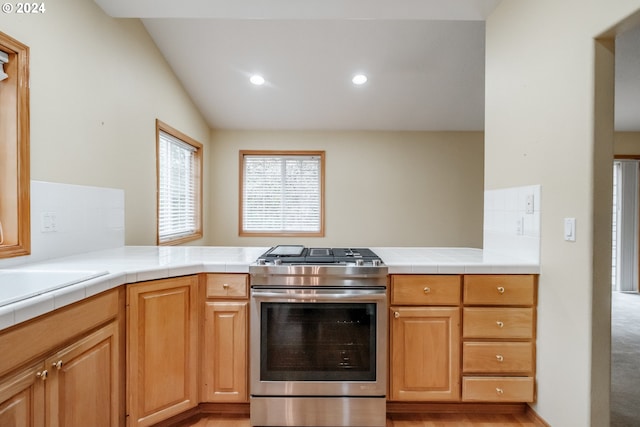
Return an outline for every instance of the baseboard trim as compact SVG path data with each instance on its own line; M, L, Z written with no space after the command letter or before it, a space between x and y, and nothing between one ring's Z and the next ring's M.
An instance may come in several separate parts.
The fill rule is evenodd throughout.
M233 415L237 415L248 416L250 413L250 403L200 403L199 409L202 414L214 414Z
M387 402L387 414L410 414L433 413L456 413L460 412L471 413L514 414L512 413L524 413L528 406L524 403L473 403L457 402L445 403L441 402L437 403L428 402Z
M153 425L153 427L175 427L185 425L189 425L201 418L199 407L195 407L186 411L162 421L158 423Z
M476 403L454 402L450 403L416 402L391 402L387 401L387 416L392 419L401 419L405 416L409 417L413 414L440 413L459 413L518 414L526 414L536 427L552 427L543 418L539 416L531 406L525 403ZM231 417L248 417L250 413L250 403L200 403L198 406L154 425L153 427L176 427L192 425L201 418L214 416Z
M536 427L551 427L551 425L549 424L541 417L539 415L530 405L526 405L526 413L529 418L533 421Z

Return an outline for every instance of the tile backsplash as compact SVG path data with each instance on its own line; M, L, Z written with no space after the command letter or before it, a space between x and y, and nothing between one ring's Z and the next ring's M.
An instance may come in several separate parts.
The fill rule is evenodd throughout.
M540 257L540 195L541 189L540 185L526 186L492 190L485 191L484 200L484 236L483 249L488 252L498 253L518 258L527 261L539 263Z
M16 265L97 250L121 247L125 241L125 190L37 181L31 181L31 255L22 257L0 260L0 269ZM485 191L484 202L483 249L487 252L505 255L536 263L540 261L540 185L534 185Z
M0 260L0 268L90 251L120 247L124 245L125 232L124 205L124 190L38 181L31 180L31 255L22 257Z

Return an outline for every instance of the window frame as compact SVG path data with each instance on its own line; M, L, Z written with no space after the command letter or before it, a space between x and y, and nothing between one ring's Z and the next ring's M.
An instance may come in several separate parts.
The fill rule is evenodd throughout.
M239 150L239 205L238 228L238 235L242 237L325 237L325 151L279 150ZM314 156L320 158L320 165L319 192L320 196L319 219L319 229L317 232L285 231L245 231L243 222L244 214L244 177L245 165L244 160L246 156L256 156L293 157L297 156L306 157Z
M156 186L156 242L158 246L167 246L176 245L203 238L202 223L203 195L203 145L197 141L156 118L156 172L157 177ZM160 165L160 137L161 132L165 133L187 145L194 147L194 159L196 162L194 174L195 210L194 214L195 220L195 229L193 233L165 240L161 239L160 232L160 178L161 174Z

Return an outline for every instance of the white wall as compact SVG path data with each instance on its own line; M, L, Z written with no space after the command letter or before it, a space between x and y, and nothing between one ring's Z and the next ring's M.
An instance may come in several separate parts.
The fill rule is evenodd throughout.
M541 242L541 271L539 287L537 358L538 374L536 411L553 426L609 426L610 338L610 285L606 279L607 263L610 269L610 233L611 167L613 152L613 58L610 47L595 42L594 38L639 8L640 1L612 0L596 0L589 2L576 0L503 1L487 22L486 31L485 187L489 189L535 184L542 184ZM562 220L574 216L577 220L577 242L564 242Z
M212 195L211 220L206 230L208 244L217 245L269 246L276 243L299 242L309 245L422 246L482 246L483 196L483 134L479 132L341 132L213 131L209 162L212 172L211 191ZM259 238L238 236L239 152L243 149L326 150L325 213L326 238Z
M57 0L45 3L46 13L36 15L0 14L0 30L30 47L31 129L31 178L35 180L125 189L126 244L155 244L156 220L155 118L159 119L197 140L206 145L209 139L209 128L146 32L139 20L115 19L108 17L92 0Z

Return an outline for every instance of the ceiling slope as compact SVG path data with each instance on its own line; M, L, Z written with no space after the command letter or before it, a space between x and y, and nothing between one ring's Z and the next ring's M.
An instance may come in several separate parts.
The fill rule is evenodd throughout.
M217 129L475 131L484 129L484 66L485 20L498 5L500 0L218 0L95 0L106 13L117 18L139 18L210 126ZM640 131L640 30L634 30L619 36L616 48L616 130ZM350 80L355 73L365 73L369 79L363 86L354 86ZM249 83L249 76L255 73L262 75L267 82L260 88Z

